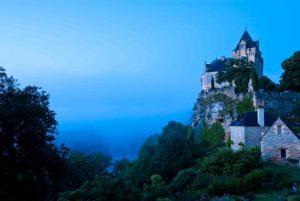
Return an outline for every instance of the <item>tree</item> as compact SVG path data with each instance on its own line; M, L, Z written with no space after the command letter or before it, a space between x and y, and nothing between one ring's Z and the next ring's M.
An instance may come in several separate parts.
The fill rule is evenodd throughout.
M66 159L68 170L67 174L65 176L66 180L66 184L67 189L75 189L80 187L84 182L92 180L97 175L103 175L111 164L112 157L104 155L100 153L86 154L82 152L76 152L74 151L70 153Z
M281 89L286 90L300 91L300 51L297 51L289 58L283 61L282 64L281 64L284 71L282 75L281 74L280 86L281 84Z
M54 193L55 189L58 191L59 181L62 175L63 167L62 155L65 155L53 144L54 136L57 132L56 126L55 113L49 107L49 96L46 92L35 86L28 86L22 89L14 78L8 76L3 68L0 68L0 178L1 182L0 191L0 200L28 200L32 201L50 199Z
M209 148L215 148L224 145L225 136L225 132L221 124L219 123L214 123L210 126L205 124L204 123L201 132L200 139L200 143L202 146L206 146Z
M227 62L224 69L220 71L218 71L217 76L217 81L218 83L227 82L232 83L234 80L236 87L235 89L237 93L240 93L247 92L248 88L248 84L251 77L254 82L256 82L256 77L255 79L254 71L256 74L255 67L255 63L246 59L242 58L243 59L232 59Z
M262 76L259 80L259 87L260 89L264 89L264 91L278 91L279 86L276 86L276 84L266 76Z
M80 188L73 191L67 191L59 194L59 198L58 201L89 201L93 200L102 201L139 201L139 191L131 184L119 177L114 177L110 175L104 175L100 176L96 176L92 181L88 181L83 184Z
M257 73L254 67L251 69L251 76L250 77L252 81L252 86L254 91L257 91L259 87L259 83Z
M163 129L162 134L154 137L149 138L142 147L137 160L135 164L137 173L136 177L139 178L138 186L144 183L150 183L149 179L151 175L158 174L162 176L162 178L168 182L175 176L179 170L187 168L194 164L195 159L202 156L202 151L199 145L195 143L192 139L188 139L187 132L188 134L188 126L185 126L178 122L170 121Z
M214 77L212 77L211 82L211 89L214 90L215 88L215 84Z
M237 102L237 114L243 114L247 112L250 112L255 111L254 104L251 96L245 96L243 99L243 100Z

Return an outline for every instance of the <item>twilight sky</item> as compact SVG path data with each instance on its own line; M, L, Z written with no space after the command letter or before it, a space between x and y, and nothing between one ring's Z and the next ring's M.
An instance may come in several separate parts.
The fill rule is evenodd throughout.
M271 1L207 0L122 0L92 1L78 0L60 1L56 0L46 1L10 1L0 1L0 64L24 86L30 84L40 86L51 95L51 108L56 111L60 133L58 140L72 147L87 151L108 151L117 157L134 155L145 138L151 134L161 131L162 126L170 120L176 120L188 124L192 113L193 104L200 89L200 78L205 61L210 62L218 56L230 56L247 25L250 34L254 40L260 39L260 46L265 63L264 73L277 83L282 72L280 64L295 51L300 49L300 1L294 0Z

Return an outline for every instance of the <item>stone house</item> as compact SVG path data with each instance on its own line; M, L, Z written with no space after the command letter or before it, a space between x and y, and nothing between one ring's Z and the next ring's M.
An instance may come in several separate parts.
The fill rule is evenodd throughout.
M264 113L264 109L260 107L261 108L258 108L256 112L248 112L243 115L243 117L231 123L230 128L229 126L230 134L230 138L232 142L231 148L236 151L237 150L239 150L243 145L245 148L260 147L260 139L262 135L262 133L266 131L271 127L274 122L274 119L270 116L269 115Z
M275 163L280 164L285 164L296 165L300 166L299 160L300 158L300 130L298 126L294 124L289 123L279 118L278 118L266 132L265 131L260 140L261 140L261 148L262 158L265 160L269 160Z

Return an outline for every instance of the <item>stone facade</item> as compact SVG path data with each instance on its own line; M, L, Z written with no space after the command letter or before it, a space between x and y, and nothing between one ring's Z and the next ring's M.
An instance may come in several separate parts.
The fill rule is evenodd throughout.
M252 61L255 63L256 69L257 74L259 78L263 76L263 61L262 54L259 48L259 41L253 41L247 30L246 30L243 34L236 47L232 52L232 58L235 59L247 58L248 61ZM214 79L215 83L215 88L229 87L229 83L225 82L220 84L216 82L216 76L218 71L222 70L225 66L225 65L228 60L229 59L223 56L219 59L217 59L213 60L210 64L205 64L204 72L201 77L201 86L202 91L207 91L211 89L212 88L211 83L212 78Z
M264 110L259 108L256 112L249 112L245 113L243 117L233 122L230 126L230 138L232 142L231 147L235 151L240 149L242 146L246 148L252 148L256 147L259 148L260 146L260 139L263 133L270 128L270 127L274 121L269 115L264 115Z
M259 48L259 41L253 41L249 34L246 30L240 40L236 47L232 52L232 58L237 59L246 58L249 60L247 61L252 61L254 62L256 66L256 70L258 77L262 77L263 75L263 59L261 55L261 52Z
M265 160L269 160L278 164L288 164L292 165L299 166L300 152L300 139L298 134L293 132L287 125L285 122L278 118L270 128L265 132L261 138L261 148L262 158Z
M260 138L262 133L270 127L250 127L234 126L230 126L230 138L232 142L231 148L236 151L240 149L242 144L245 148L253 148L255 147L260 148Z

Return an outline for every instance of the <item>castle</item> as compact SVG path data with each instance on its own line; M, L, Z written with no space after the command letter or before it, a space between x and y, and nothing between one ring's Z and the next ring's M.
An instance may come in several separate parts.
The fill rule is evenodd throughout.
M234 59L238 59L245 58L249 61L251 61L255 63L256 70L258 77L259 78L263 76L263 60L261 52L259 48L259 41L253 41L247 30L245 30L237 45L233 51L232 52L232 58ZM209 64L205 64L204 71L204 72L201 77L201 81L202 91L207 91L211 89L212 87L212 82L216 81L216 76L218 72L219 71L225 68L226 62L230 59L223 56L219 59L216 59ZM223 83L219 83L215 82L213 87L217 88L228 87L229 83L225 82Z
M248 92L240 93L236 93L234 82L230 83L226 82L220 83L215 82L217 73L225 68L227 62L231 59L245 59L253 62L256 69L257 77L260 78L263 76L263 60L261 52L259 48L259 41L253 41L247 30L243 34L236 47L232 52L232 58L221 57L220 59L216 59L209 64L205 64L205 70L201 77L201 89L193 109L192 126L196 135L201 128L201 124L205 122L209 125L216 122L221 123L226 133L226 139L230 139L232 143L231 148L236 151L242 147L261 147L262 157L264 159L273 161L280 164L287 164L300 166L300 126L284 121L278 117L292 117L294 108L300 101L300 93L291 91L278 92L274 91L254 90L250 78L248 86ZM237 103L245 99L251 97L253 101L253 105L256 111L248 112L239 116L237 114Z

